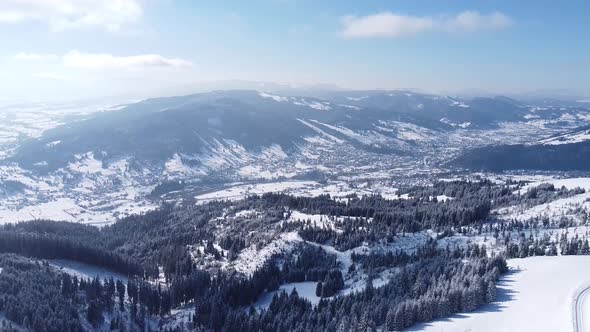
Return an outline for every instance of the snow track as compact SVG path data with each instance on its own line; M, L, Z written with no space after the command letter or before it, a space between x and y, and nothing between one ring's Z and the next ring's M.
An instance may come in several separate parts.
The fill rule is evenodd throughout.
M590 299L590 286L585 288L575 296L573 306L573 316L574 332L590 331L590 321L584 321L584 309L588 307L588 302Z

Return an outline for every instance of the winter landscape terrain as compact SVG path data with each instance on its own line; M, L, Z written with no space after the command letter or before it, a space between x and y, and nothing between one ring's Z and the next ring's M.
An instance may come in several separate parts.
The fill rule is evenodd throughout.
M289 321L268 323L297 307L308 317L301 321L313 330L355 330L373 326L381 330L443 331L588 330L584 313L590 311L585 268L589 251L590 181L587 163L565 169L537 167L500 171L463 162L476 151L515 144L525 147L547 146L572 148L585 143L590 111L584 104L516 100L503 97L461 98L400 91L362 91L334 92L312 97L242 90L212 92L112 106L67 107L58 105L6 106L1 166L1 250L48 261L40 267L74 279L85 292L98 286L97 298L78 308L83 327L176 330L196 328L232 330L233 320L247 319L286 328ZM358 301L376 309L372 315L352 308L348 314L320 324L312 317L345 304L341 301ZM452 267L447 273L465 281L456 285L434 277L437 270ZM127 291L111 304L105 294L117 295L119 284L139 289L139 297ZM402 285L407 278L424 289L405 295ZM23 266L14 257L4 256L5 266ZM210 310L220 310L231 318L219 321ZM8 322L25 330L30 322ZM470 275L472 266L479 266L480 274ZM396 299L391 307L384 304L385 298ZM208 306L217 301L223 304L214 309ZM542 301L551 296L554 306ZM244 294L237 298L232 297L235 290ZM136 320L140 309L144 320Z
M354 1L272 0L226 1L133 0L0 0L0 332L387 332L402 331L455 332L590 331L590 73L588 31L590 1Z
M100 112L89 114L92 108L63 110L61 106L6 106L3 111L6 138L2 142L0 222L20 221L46 218L94 224L112 223L119 217L155 209L157 197L177 198L192 195L198 201L236 197L268 191L288 191L297 194L321 194L344 195L361 190L366 193L394 194L395 182L421 181L447 175L463 175L453 163L462 153L501 144L551 145L558 140L565 147L585 143L579 133L567 131L590 124L590 111L582 106L537 106L506 98L475 98L467 100L406 92L384 92L372 91L328 94L324 99L284 96L252 91L220 91L189 96L148 100L134 104L93 109ZM585 171L588 163L580 162L572 171ZM286 130L269 121L279 121ZM495 118L500 109L506 114ZM395 107L395 112L388 112L387 107ZM563 137L575 137L569 142Z

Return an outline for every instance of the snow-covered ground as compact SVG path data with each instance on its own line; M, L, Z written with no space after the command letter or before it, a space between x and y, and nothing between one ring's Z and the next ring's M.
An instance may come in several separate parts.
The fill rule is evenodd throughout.
M578 293L577 297L574 298L573 307L573 314L574 332L590 331L590 318L588 314L588 308L590 308L590 283L587 287Z
M227 139L215 139L205 142L207 147L200 153L188 155L178 152L162 161L162 165L131 164L126 159L104 164L98 154L80 153L78 159L53 174L43 176L20 169L13 165L0 165L0 223L15 222L47 218L101 225L115 222L119 218L135 213L141 213L158 207L145 196L158 184L165 180L199 180L211 176L222 179L227 186L219 191L193 193L199 203L217 199L238 199L250 194L260 194L266 192L283 192L295 195L315 196L325 194L341 198L353 193L359 195L380 194L389 199L397 198L398 180L413 177L414 184L418 184L417 176L426 181L447 170L439 168L439 159L447 159L461 152L463 148L493 143L524 143L545 138L560 131L535 123L503 123L498 129L484 130L457 127L457 130L441 132L405 122L378 120L370 127L363 129L304 118L298 121L312 130L294 150L284 150L279 144L271 144L258 150L249 150L235 141ZM0 159L10 155L23 137L39 137L45 131L67 122L83 119L98 110L116 110L121 108L69 104L57 105L30 104L0 109ZM337 111L339 107L336 103L322 102L311 98L289 97L260 92L259 95L269 101L288 103L321 111ZM405 154L388 154L371 152L373 148L390 148L411 153ZM303 177L321 175L332 178L330 182L300 181ZM22 192L12 192L3 186L11 181L24 185ZM47 144L48 149L59 149L65 143L56 138ZM358 143L372 149L358 149Z
M533 182L526 185L521 189L521 192L525 192L529 189L540 185L544 183L548 183L553 184L555 188L559 188L564 187L569 190L577 188L586 189L584 190L590 191L590 178L586 177L562 178L540 177L542 178L532 178Z
M37 219L46 219L102 225L112 223L125 216L142 213L156 208L160 205L146 199L146 195L154 188L144 181L150 177L143 171L131 170L127 159L122 159L107 165L95 158L92 152L77 156L77 160L54 174L42 176L23 169L15 165L0 165L0 224L7 223L12 223ZM16 190L4 189L6 183L17 183L21 188Z
M590 178L583 177L579 178L554 178L540 176L542 177L528 177L523 180L532 181L521 188L515 193L519 192L523 194L532 188L544 184L552 184L558 189L564 187L569 190L580 188L586 190L586 192L569 197L559 199L534 206L525 206L517 205L501 208L493 211L499 218L507 220L515 220L524 221L533 218L541 217L554 218L568 217L575 220L580 218L570 212L575 209L580 208L590 209Z
M587 200L590 199L590 192L586 193L580 194L571 197L559 199L546 203L534 206L529 208L521 206L512 206L499 209L495 211L501 219L510 220L514 219L515 220L523 221L538 217L559 218L562 216L567 216L573 218L577 216L566 213L569 211L578 207L590 207L590 202Z
M584 142L590 140L590 130L577 131L579 132L570 133L542 140L541 143L545 145L555 145L570 144Z
M290 294L294 288L300 297L306 298L308 300L314 305L318 304L321 298L315 295L316 285L317 287L317 282L300 282L296 283L292 283L281 285L277 291L269 292L262 295L254 305L255 309L267 309L271 303L274 295L280 293L285 292L288 294Z
M259 195L268 192L282 192L289 193L295 190L300 190L304 188L312 188L318 185L316 181L281 181L277 182L248 184L238 184L216 191L195 196L195 200L199 203L204 203L215 200L238 200L250 195L256 194Z
M80 279L92 279L97 277L101 280L108 279L112 277L115 281L120 280L127 285L127 277L118 273L103 268L74 261L57 259L55 260L49 260L49 264L55 268L60 271L79 278Z
M491 331L533 331L538 332L573 331L573 300L581 290L590 285L590 256L554 256L552 257L531 257L523 259L512 259L507 261L512 271L504 276L498 284L497 301L487 305L473 312L458 314L448 318L414 326L409 331L455 332L474 331L482 332ZM590 315L590 303L586 301L583 307L583 315Z
M328 229L333 230L337 232L342 232L342 230L338 229L335 224L337 222L342 222L346 217L337 217L319 214L308 214L297 211L293 210L295 211L290 211L290 215L286 222L291 222L310 223L314 227L324 229Z
M216 200L238 200L250 195L259 195L270 192L292 194L290 195L315 197L321 195L329 195L334 198L344 199L348 195L355 194L359 196L379 194L387 199L397 199L397 188L386 184L377 183L370 185L367 183L356 184L348 181L331 181L326 183L322 183L314 181L284 181L253 183L244 184L238 183L230 185L222 189L206 193L200 194L195 197L196 202L201 204ZM445 200L446 196L440 196L438 200Z
M247 275L251 275L258 269L263 266L265 262L269 260L273 255L281 253L287 253L292 250L296 244L302 242L301 237L295 232L287 232L289 233L284 233L277 239L271 242L263 248L259 250L255 244L243 250L238 257L231 265L236 271Z

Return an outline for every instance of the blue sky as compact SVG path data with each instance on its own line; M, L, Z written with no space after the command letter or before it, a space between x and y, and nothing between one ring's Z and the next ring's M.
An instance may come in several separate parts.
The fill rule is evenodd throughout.
M483 90L495 93L523 93L533 91L559 91L579 95L590 95L590 45L587 41L590 28L588 1L442 1L262 0L241 1L157 0L2 0L0 4L0 69L3 79L0 83L0 98L80 98L111 95L147 95L170 94L200 82L237 79L244 80L315 84L322 83L357 89L379 88L390 89L408 88L434 92L452 93Z

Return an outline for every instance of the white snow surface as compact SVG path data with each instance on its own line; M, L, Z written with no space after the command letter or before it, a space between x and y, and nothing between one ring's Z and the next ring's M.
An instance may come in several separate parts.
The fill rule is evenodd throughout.
M539 180L535 180L532 182L522 187L521 192L525 192L529 189L540 185L546 183L552 184L557 188L565 187L567 189L572 190L570 189L581 188L590 191L590 177L577 177L575 178L565 178L561 179L549 178L543 178Z
M541 141L542 144L547 145L557 145L577 143L586 141L590 140L590 130L586 130L577 132L566 134L555 137L549 138Z
M288 101L288 98L286 97L279 96L270 94L265 92L259 92L259 96L263 98L268 98L272 99L277 102L284 102Z
M50 265L60 271L70 275L75 276L81 279L89 280L97 277L101 280L108 279L112 277L115 281L120 280L126 284L128 279L127 277L115 272L99 267L79 262L68 260L57 259L53 260L49 260L49 265Z
M539 217L558 218L561 216L565 216L576 217L573 215L568 215L568 212L580 206L586 207L590 207L590 202L586 201L590 198L590 192L585 192L587 193L580 194L570 197L559 199L553 201L528 208L523 206L512 206L495 210L499 217L506 220L517 219L515 220L524 221L532 218Z
M287 222L300 222L304 223L309 222L313 225L318 228L334 230L337 232L341 232L343 231L336 228L335 221L343 221L346 217L337 217L319 214L307 214L294 210L290 212L290 216L287 220Z
M533 331L538 332L573 331L573 299L583 289L590 285L590 256L553 256L551 257L531 257L523 259L512 259L507 261L512 271L501 278L498 284L497 301L470 313L461 313L445 319L417 325L409 329L409 331L446 332L453 332L476 331L480 332L505 331ZM590 316L590 303L584 303L583 313Z
M296 232L290 232L288 233L284 233L277 239L271 242L263 248L259 250L253 245L245 249L241 252L236 260L232 263L232 267L239 272L250 276L275 254L284 253L291 251L295 244L302 242L302 240Z
M263 309L267 309L270 305L275 294L279 294L283 292L290 294L294 288L300 297L304 298L310 301L313 305L317 305L321 298L315 295L316 285L317 287L317 282L310 281L306 282L290 283L279 286L279 290L263 294L256 302L254 306L257 310Z
M289 181L278 181L255 183L233 183L222 189L200 194L195 197L196 202L200 204L215 200L238 200L253 194L259 195L269 192L277 192L300 196L314 197L328 194L332 197L341 200L346 200L345 196L352 194L356 194L359 196L379 194L386 199L398 199L397 193L398 189L390 185L384 184L377 184L370 185L366 182L360 185L355 185L345 181L332 181L325 183L321 183L314 181L307 181L291 180ZM439 200L447 199L440 195ZM242 171L252 171L255 169L247 169Z

